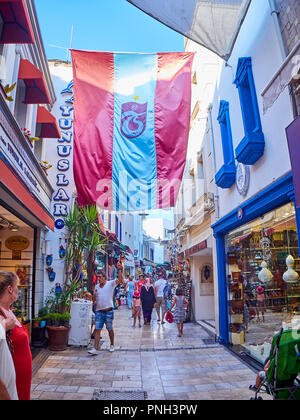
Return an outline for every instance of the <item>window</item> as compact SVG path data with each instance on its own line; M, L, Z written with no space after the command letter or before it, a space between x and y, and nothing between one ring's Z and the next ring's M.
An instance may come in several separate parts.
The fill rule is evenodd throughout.
M120 221L120 228L119 233L120 231L120 238L119 236L120 243L122 240L122 224Z
M44 156L44 143L43 139L41 139L39 140L34 142L34 153L38 161L42 161Z
M150 260L153 261L154 261L154 251L151 247L150 249Z
M115 233L118 238L119 233L119 229L117 228L119 228L118 224L119 226L119 220L117 216L115 216Z
M237 72L235 81L234 82L238 88L239 94L244 127L245 132L245 136L239 144L235 151L237 161L247 165L252 165L256 163L264 153L265 142L262 128L253 74L252 67L252 59L249 57L239 59Z
M16 97L15 102L15 106L14 115L21 129L25 128L29 129L26 127L27 107L27 105L23 102L25 102L26 88L25 84L23 80L19 79L17 85Z
M219 111L218 120L220 127L221 137L222 141L223 155L224 164L216 175L215 180L217 185L222 188L229 188L235 183L236 177L236 169L234 155L232 139L232 135L230 119L229 110L229 103L226 101L221 101Z
M109 214L109 230L111 230L111 214Z

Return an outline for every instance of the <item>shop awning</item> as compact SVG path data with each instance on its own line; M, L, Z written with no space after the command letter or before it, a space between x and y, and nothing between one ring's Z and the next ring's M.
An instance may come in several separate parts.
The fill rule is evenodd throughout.
M26 86L26 91L24 104L50 104L50 97L46 85L43 74L41 71L28 60L24 59L21 59L20 63L18 79L23 79Z
M0 175L1 173L0 185L3 185L3 188L16 198L21 204L23 208L24 208L42 223L54 232L54 220L51 214L45 210L42 206L32 194L23 184L19 178L15 175L5 163L1 158L0 161Z
M36 123L41 125L41 131L39 135L42 138L60 138L61 136L56 119L47 109L41 106L38 106L37 115L37 119Z
M34 42L34 37L32 28L26 7L25 0L0 0L0 14L2 19L2 23L0 23L0 44L25 44Z
M195 42L207 48L215 53L225 60L229 59L243 21L248 10L251 0L126 0L153 18Z

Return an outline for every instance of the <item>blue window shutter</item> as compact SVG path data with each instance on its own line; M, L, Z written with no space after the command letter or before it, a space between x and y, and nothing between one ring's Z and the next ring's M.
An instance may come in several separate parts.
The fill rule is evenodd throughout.
M247 165L253 165L261 158L264 153L265 144L264 135L262 131L262 127L256 91L252 67L252 59L249 57L239 59L236 77L234 82L239 92L240 102L242 114L245 133L245 136L235 150L237 161Z
M226 101L221 101L220 106L218 120L220 128L222 143L224 164L218 172L215 177L215 181L217 185L221 188L229 188L235 183L236 179L236 169L234 156L231 127L229 111L229 103Z
M119 230L118 227L119 221L117 216L115 216L115 233L118 238L119 234Z

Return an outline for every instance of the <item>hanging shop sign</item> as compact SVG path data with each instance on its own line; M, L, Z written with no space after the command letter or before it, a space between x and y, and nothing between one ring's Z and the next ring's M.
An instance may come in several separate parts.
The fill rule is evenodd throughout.
M207 248L207 241L205 240L185 251L185 257L187 257L197 253Z
M22 251L28 248L30 244L30 241L26 238L22 236L11 236L13 237L9 237L5 242L5 245L7 249L14 251Z
M71 204L71 197L70 192L66 190L70 183L71 170L71 164L73 145L73 118L72 114L73 108L73 81L72 81L60 92L65 103L59 107L60 112L59 125L61 132L61 137L57 141L57 146L56 151L58 159L57 162L56 186L57 188L53 196L53 215L56 219L55 224L56 229L63 229L65 225L63 218L67 216L68 210Z
M16 141L13 141L7 134L3 127L0 124L0 156L13 170L19 177L33 195L41 202L48 207L50 203L50 199L46 188L44 188L43 183L40 178L40 176L35 168L32 167L30 160L27 154L24 150L24 148L19 148Z
M250 179L250 167L241 163L238 163L237 167L236 178L236 186L238 191L240 195L246 195L248 191L249 187Z

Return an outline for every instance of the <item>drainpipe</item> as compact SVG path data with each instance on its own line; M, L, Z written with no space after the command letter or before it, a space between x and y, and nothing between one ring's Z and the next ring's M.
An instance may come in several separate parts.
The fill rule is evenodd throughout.
M280 49L283 60L283 62L286 58L288 54L284 43L280 26L279 19L278 17L280 12L279 11L276 7L275 0L269 0L269 4L271 9L271 15L272 15L278 40Z
M212 110L213 106L211 103L208 108L209 122L210 126L211 138L212 149L213 161L213 171L215 175L216 173L216 160L215 145L215 141L213 128L212 115ZM214 191L215 199L215 212L216 220L219 220L220 216L219 209L219 197L218 188L216 184L217 183L214 184L215 188L215 193Z

